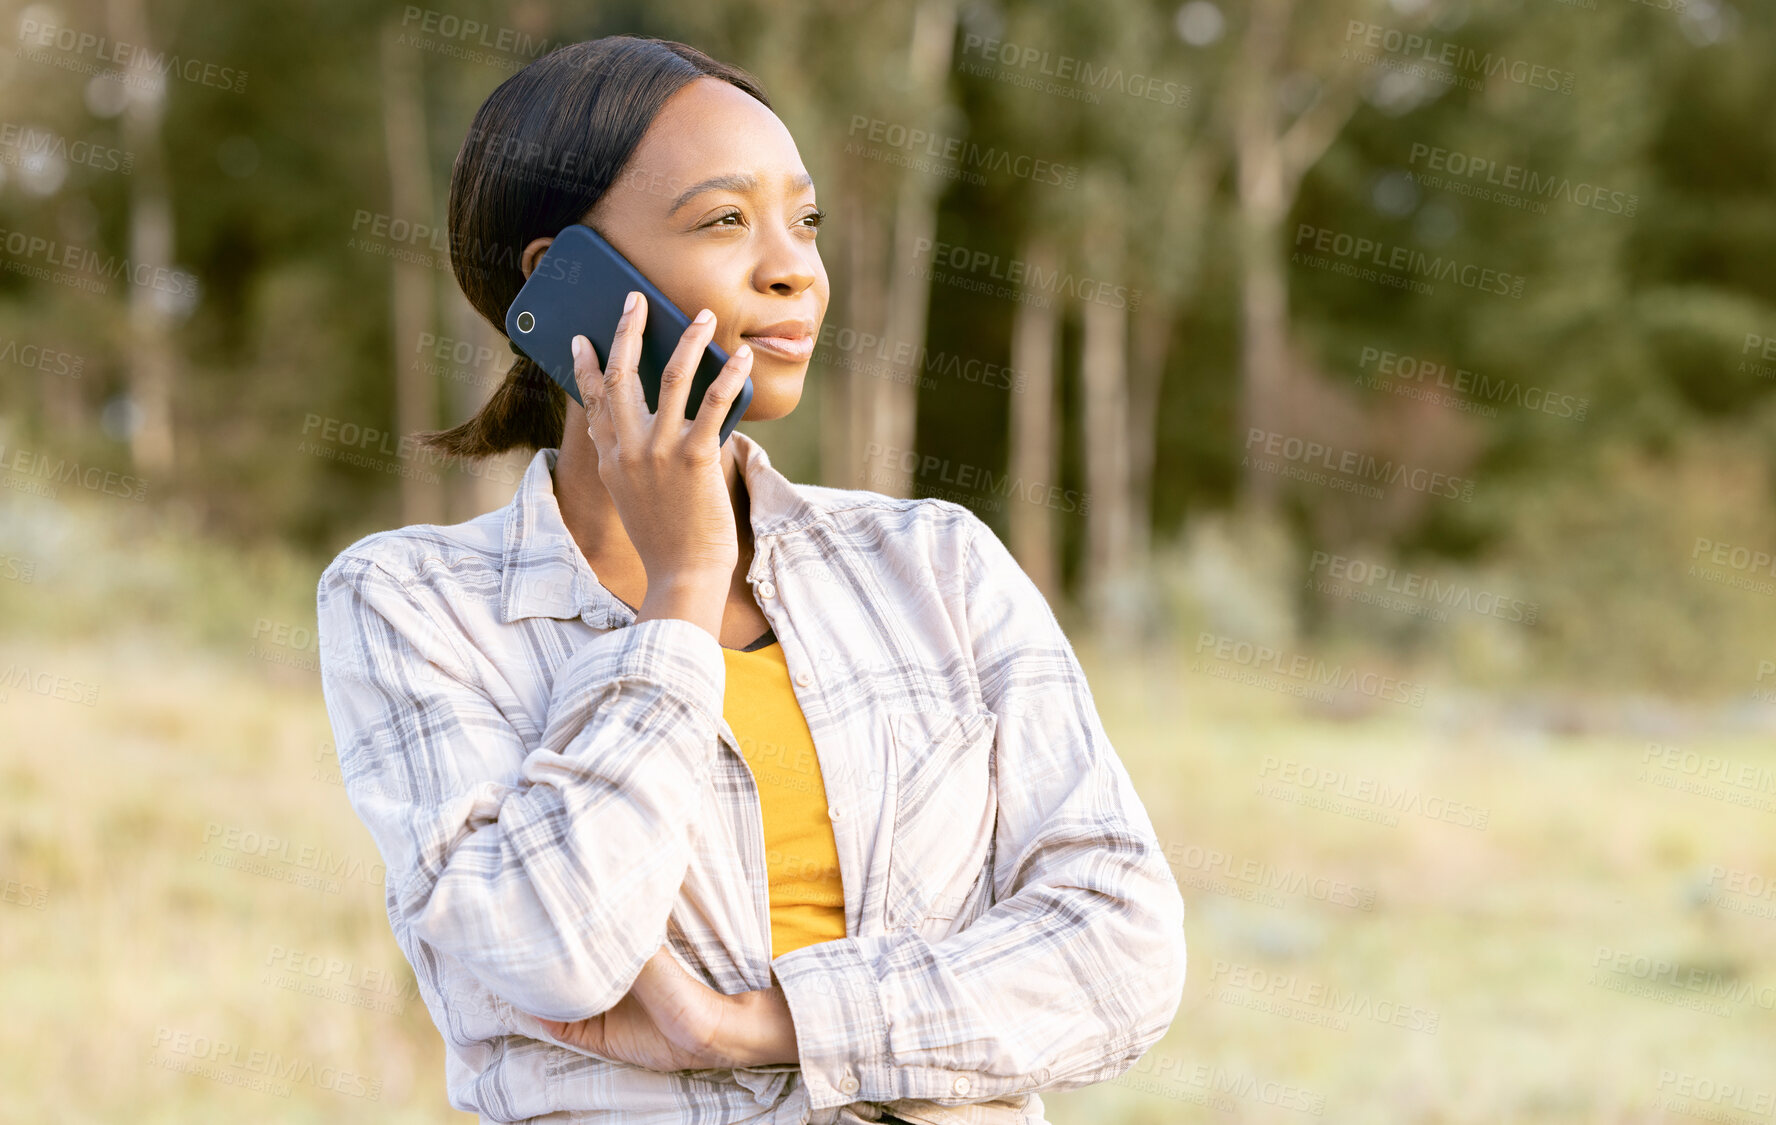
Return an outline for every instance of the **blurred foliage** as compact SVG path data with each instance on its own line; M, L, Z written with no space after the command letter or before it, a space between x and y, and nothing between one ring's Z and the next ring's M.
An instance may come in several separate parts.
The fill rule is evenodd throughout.
M1465 87L1371 66L1354 113L1304 179L1285 228L1290 247L1303 224L1524 276L1517 300L1446 283L1423 295L1296 265L1288 268L1290 335L1325 400L1395 437L1423 423L1400 396L1358 384L1370 348L1589 403L1582 421L1505 402L1493 412L1443 410L1436 423L1478 484L1474 500L1383 511L1357 497L1294 485L1284 508L1296 624L1465 664L1456 630L1403 631L1383 613L1351 614L1300 586L1313 551L1360 552L1421 572L1497 573L1547 614L1523 634L1518 673L1735 691L1776 615L1773 599L1691 578L1687 554L1696 537L1770 548L1771 406L1776 370L1749 342L1776 334L1776 127L1776 8L1721 0L1675 5L1498 0L1344 0L1300 10L1275 99L1297 110L1339 80L1364 27L1427 19L1431 39L1572 74L1570 94L1494 77ZM897 174L838 152L852 114L891 115L904 103L908 11L833 0L792 9L758 3L577 6L466 0L439 9L320 0L302 6L144 1L153 35L185 56L246 72L240 92L175 79L164 90L163 148L176 237L172 260L201 283L201 299L177 327L176 471L152 482L151 508L188 514L194 534L251 544L278 541L321 562L357 535L399 523L395 476L296 451L313 416L394 428L389 258L352 247L355 225L390 210L379 53L383 26L440 17L539 30L548 44L622 32L681 38L760 75L821 183ZM1118 189L1130 282L1165 303L1173 318L1157 409L1150 525L1156 543L1183 539L1187 522L1240 507L1241 219L1228 114L1249 4L1128 0L1015 5L963 4L945 90L949 133L1080 167L1095 193ZM32 259L7 242L0 278L0 346L9 345L0 403L11 444L128 471L127 285L98 296L27 275ZM16 143L0 168L0 231L121 255L129 252L132 175L58 158L32 163ZM1013 257L1031 229L1053 229L1080 262L1097 252L1081 228L1088 195L995 177L950 183L939 202L938 238ZM0 54L6 124L127 150L123 122L79 52L50 52L63 62ZM1029 87L1039 66L981 74L957 62L970 35L1177 80L1191 87L1183 109L1108 92L1101 105ZM525 55L520 48L462 57L418 46L436 217L472 109ZM1003 465L1008 395L949 380L921 396L919 446L939 455ZM1005 363L1013 306L938 286L931 296L928 348ZM1631 215L1557 194L1539 209L1473 196L1486 177L1430 172L1431 149L1633 199ZM1063 325L1061 486L1080 484L1076 309ZM110 9L98 0L0 4L7 27L45 23L104 34ZM83 361L75 378L20 362L18 345L62 350ZM1202 204L1167 213L1191 160L1212 171ZM437 425L456 422L474 402L462 386L442 387ZM439 334L452 332L453 281L440 271ZM784 468L816 478L804 438ZM783 424L807 435L820 424L812 408ZM847 225L835 216L822 244L839 248ZM1067 558L1078 556L1084 521L1070 522Z

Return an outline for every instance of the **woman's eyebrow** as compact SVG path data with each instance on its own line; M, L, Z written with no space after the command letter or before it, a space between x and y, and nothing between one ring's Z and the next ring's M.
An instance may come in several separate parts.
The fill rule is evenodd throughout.
M728 173L711 177L690 186L676 197L669 208L668 216L675 212L697 194L705 191L719 189L743 193L754 191L758 188L758 178L750 173ZM803 172L790 179L789 187L792 192L798 191L814 186L810 173Z

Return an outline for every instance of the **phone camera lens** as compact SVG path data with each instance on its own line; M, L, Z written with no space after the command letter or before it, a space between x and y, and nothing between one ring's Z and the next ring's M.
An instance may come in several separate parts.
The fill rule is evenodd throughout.
M532 313L528 311L521 311L516 318L516 324L520 332L529 333L535 328L535 319Z

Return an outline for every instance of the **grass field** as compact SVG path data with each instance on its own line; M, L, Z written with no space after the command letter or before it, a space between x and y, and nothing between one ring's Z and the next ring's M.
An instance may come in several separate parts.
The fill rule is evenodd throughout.
M1388 703L1337 713L1195 670L1190 656L1111 659L1080 643L1106 726L1144 797L1184 890L1191 961L1185 998L1168 1036L1119 1080L1046 1096L1057 1125L1225 1121L1478 1122L1770 1120L1776 1068L1776 756L1762 718L1590 706L1591 722L1552 731L1541 710L1470 697L1434 683L1422 709ZM312 566L291 559L196 549L178 528L156 531L110 511L97 522L20 499L0 520L0 584L0 888L0 1068L5 1120L88 1122L472 1122L445 1103L441 1043L386 926L376 852L340 788L313 654ZM255 1085L274 1056L286 1079Z

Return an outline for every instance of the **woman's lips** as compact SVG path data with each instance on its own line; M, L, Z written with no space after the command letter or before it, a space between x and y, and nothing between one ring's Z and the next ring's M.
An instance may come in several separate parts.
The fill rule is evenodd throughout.
M741 338L759 349L786 359L803 360L811 357L815 339L810 335L791 337L745 335Z

